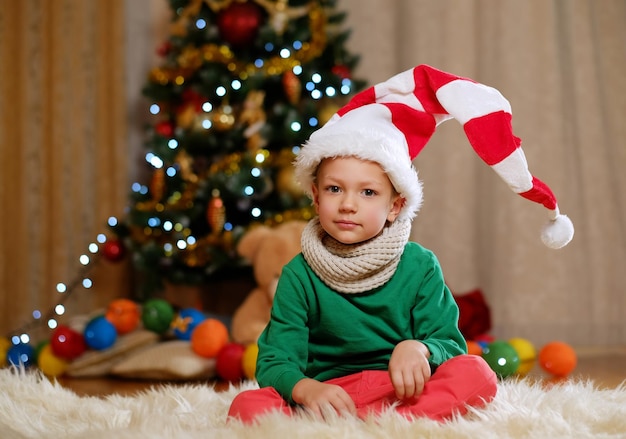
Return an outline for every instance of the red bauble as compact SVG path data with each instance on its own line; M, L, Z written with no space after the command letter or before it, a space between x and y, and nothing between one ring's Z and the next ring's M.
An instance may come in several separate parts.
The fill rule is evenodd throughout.
M172 48L172 44L168 41L166 41L157 48L156 53L160 56L164 57L164 56L168 55Z
M83 335L67 326L63 325L59 325L53 332L51 336L50 343L51 348L54 355L60 358L68 360L72 360L78 357L84 353L87 347Z
M351 73L350 68L344 65L336 65L331 68L331 72L336 75L342 79L351 79Z
M123 244L120 240L114 239L112 240L108 240L104 245L102 251L103 256L108 260L112 262L117 262L123 259L125 252L125 248Z
M245 348L243 345L235 343L229 343L221 349L216 359L216 372L218 376L224 380L232 382L241 380L244 376L243 366L242 361Z
M173 136L174 132L174 125L172 122L168 121L159 121L155 126L155 132L161 136L164 137L168 138Z
M221 38L234 47L241 47L246 46L253 42L257 35L263 19L262 11L257 4L250 2L241 3L239 2L232 2L227 8L220 13L217 23Z

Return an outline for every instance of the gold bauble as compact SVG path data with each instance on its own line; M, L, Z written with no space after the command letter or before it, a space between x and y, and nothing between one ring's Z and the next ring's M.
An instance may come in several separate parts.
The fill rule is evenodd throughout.
M321 109L318 114L320 126L326 124L331 117L338 111L340 107L335 104L328 104L321 108Z
M277 175L276 180L276 186L279 192L288 194L295 198L302 196L303 192L301 187L298 183L295 177L294 167L290 165L281 168Z
M228 105L224 105L216 109L213 115L213 126L216 130L221 131L226 131L232 129L235 123L235 118L232 107Z

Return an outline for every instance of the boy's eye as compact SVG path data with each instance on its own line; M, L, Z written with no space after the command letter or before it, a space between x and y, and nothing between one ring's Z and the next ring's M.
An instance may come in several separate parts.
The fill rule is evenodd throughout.
M365 196L371 197L369 196L373 196L377 193L374 190L370 189L365 189L363 192Z
M339 192L340 190L339 186L328 186L327 189L328 192L335 193Z

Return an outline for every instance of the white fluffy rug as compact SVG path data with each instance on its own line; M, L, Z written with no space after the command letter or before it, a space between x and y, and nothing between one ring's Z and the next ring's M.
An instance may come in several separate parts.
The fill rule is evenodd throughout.
M230 402L239 389L257 386L250 382L219 393L207 385L159 386L135 396L82 397L34 373L26 373L10 369L0 369L0 438L20 439L25 438L151 438L253 438L257 439L308 438L432 438L626 438L626 386L608 390L600 390L588 382L572 382L548 387L526 380L508 380L501 383L496 399L487 407L446 423L439 423L425 419L408 421L392 412L366 422L355 419L338 418L327 421L315 421L304 417L290 418L276 414L264 417L258 425L248 426L226 421L226 415Z

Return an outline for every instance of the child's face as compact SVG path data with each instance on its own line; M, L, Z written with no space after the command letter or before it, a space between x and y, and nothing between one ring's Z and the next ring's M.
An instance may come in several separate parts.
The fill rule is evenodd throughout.
M392 222L396 219L405 200L397 194L388 177L379 164L352 157L338 157L322 161L317 171L316 181L312 185L313 201L321 224L325 231L337 240L345 244L352 244L364 241L376 236L381 232L387 221Z

